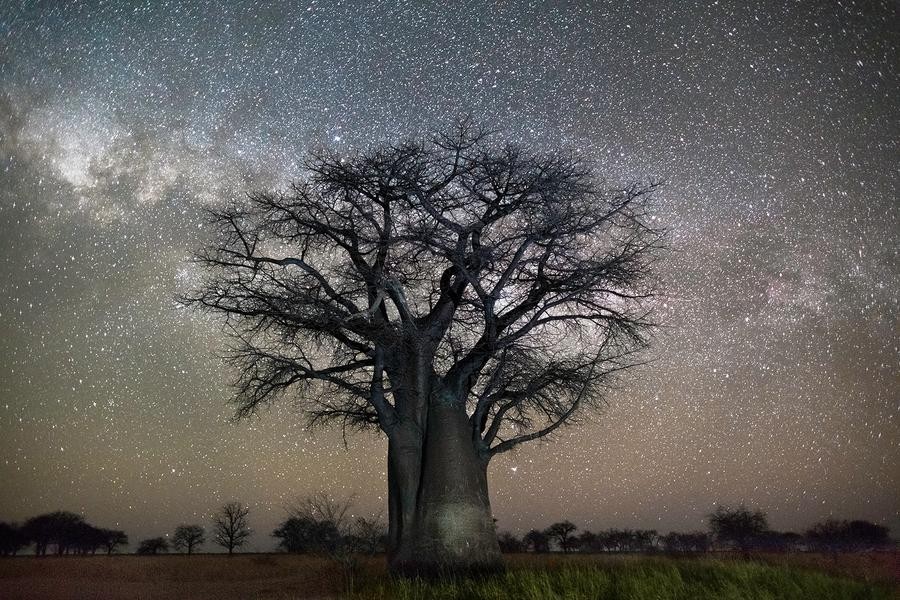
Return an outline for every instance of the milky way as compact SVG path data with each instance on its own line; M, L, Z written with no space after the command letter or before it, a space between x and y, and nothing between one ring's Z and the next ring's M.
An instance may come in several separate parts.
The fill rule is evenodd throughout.
M133 538L170 532L178 522L203 521L215 507L233 497L251 505L255 548L267 548L286 501L315 490L358 496L362 511L385 509L385 441L370 435L343 440L338 431L306 431L297 407L286 401L251 422L229 423L230 374L218 357L226 343L219 322L175 306L175 295L195 283L196 271L186 259L208 236L202 209L303 176L299 165L308 150L329 146L342 152L421 132L466 113L521 145L570 148L592 162L612 183L651 177L669 182L657 199L657 217L669 230L669 252L658 266L664 290L650 362L623 381L603 413L549 441L497 458L490 467L492 502L500 527L519 531L566 517L587 528L699 529L715 504L744 502L767 511L774 527L800 530L824 516L868 518L900 530L900 258L899 12L895 2L730 2L723 1L552 3L523 2L229 3L164 2L2 3L0 22L0 519L17 520L57 507L82 512L94 524L124 528Z

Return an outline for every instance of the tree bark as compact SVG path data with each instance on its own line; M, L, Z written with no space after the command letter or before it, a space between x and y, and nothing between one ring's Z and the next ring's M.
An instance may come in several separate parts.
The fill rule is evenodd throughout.
M392 572L403 575L432 576L447 574L482 573L502 570L502 564L487 489L487 462L479 456L472 441L471 429L464 411L457 405L433 397L428 403L423 433L416 427L400 425L389 439L388 462L389 512L389 564Z

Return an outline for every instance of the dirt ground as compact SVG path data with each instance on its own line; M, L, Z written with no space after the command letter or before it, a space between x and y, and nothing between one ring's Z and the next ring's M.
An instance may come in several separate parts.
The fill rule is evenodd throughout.
M124 555L77 557L19 557L0 560L0 600L33 600L167 600L171 599L224 600L235 598L256 600L336 597L340 590L340 573L332 564L323 559L294 555L262 554L244 555L174 555L146 556Z
M124 555L79 557L75 556L38 558L30 556L0 559L0 600L230 600L282 600L335 598L339 596L341 582L340 571L333 563L314 557L278 554L244 554L232 556L206 554L189 556L181 555L146 556ZM756 556L759 560L826 571L869 581L885 581L900 582L900 553L878 553L832 557L812 554L775 554ZM551 567L569 563L646 560L647 556L549 555L508 555L507 562L512 568ZM382 556L363 561L361 578L384 576L386 567ZM716 558L732 559L721 555Z
M757 553L750 555L751 559L775 565L779 564L822 571L835 575L847 576L866 581L900 584L900 551L829 555L810 553ZM635 561L646 560L650 557L662 555L626 554L599 555L595 554L526 554L505 555L507 563L512 566L553 566L562 562L621 561ZM736 552L710 552L695 557L712 558L723 560L744 560L745 556Z

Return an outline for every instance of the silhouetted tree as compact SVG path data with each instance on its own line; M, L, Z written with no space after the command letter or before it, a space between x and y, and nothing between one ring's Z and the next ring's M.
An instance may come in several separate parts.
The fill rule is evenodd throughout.
M565 521L554 523L545 530L547 537L556 542L559 547L565 554L575 547L577 540L574 536L574 532L578 529L575 525L566 519Z
M213 528L214 536L213 541L227 550L230 556L234 550L244 545L251 532L248 526L248 519L249 509L238 502L231 502L224 505L213 517Z
M851 550L856 551L883 548L892 545L890 539L888 527L882 526L863 520L852 520L847 524L848 536L851 541Z
M761 511L752 511L743 505L733 508L726 506L718 506L714 512L709 515L709 521L710 531L718 542L733 546L746 553L768 530L768 525L765 513Z
M303 399L312 424L334 420L349 429L379 428L388 437L389 561L394 572L486 570L501 565L487 492L487 467L491 457L552 433L584 411L599 409L612 376L635 363L635 353L645 347L652 279L647 276L661 236L647 216L646 203L656 184L609 190L583 161L561 152L538 152L499 143L466 121L455 130L424 141L406 141L358 153L311 155L302 179L285 192L252 194L245 203L211 211L218 237L197 256L207 273L199 289L183 297L184 303L226 316L236 344L228 357L237 368L237 416L248 416L285 393Z
M612 551L621 552L629 552L632 535L631 529L619 529L611 528L606 532L605 541Z
M812 547L821 552L833 553L880 549L891 545L888 528L867 521L857 520L851 521L830 519L816 524L806 532L806 538Z
M141 540L137 549L137 554L146 555L154 555L168 552L169 548L169 543L162 537L158 537Z
M370 556L386 550L387 540L387 529L383 521L378 515L374 517L357 517L354 521L350 529L349 536L351 538L350 543L357 553Z
M506 531L498 533L498 544L502 553L520 553L525 551L525 545L523 541L510 532Z
M116 549L119 546L127 545L129 543L128 536L123 531L117 530L104 530L105 537L103 545L106 549L108 555L111 555Z
M632 530L631 551L647 553L657 551L659 540L659 533L655 530L639 530Z
M345 592L352 597L358 569L358 555L373 555L382 546L385 528L379 518L351 517L349 513L353 500L339 501L323 493L316 493L305 498L288 509L290 516L273 534L279 541L279 546L288 552L317 553L336 561L342 568Z
M693 552L705 552L709 550L709 535L704 532L693 532L687 533L671 532L661 538L662 543L665 550L672 553Z
M104 531L85 522L76 523L71 532L70 550L82 554L95 554L98 549L104 546L106 539L106 535Z
M7 556L15 556L20 549L28 545L29 542L27 537L20 527L14 523L0 522L0 555Z
M798 550L804 541L804 536L793 532L782 532L771 530L763 532L755 541L753 545L757 548L769 552L790 552Z
M173 538L172 544L176 551L180 551L184 550L188 555L192 554L193 550L205 542L205 533L203 527L196 525L181 525L176 528Z
M549 552L549 538L545 532L532 529L523 537L523 543L525 544L526 548L535 553L544 553Z
M279 540L278 544L285 552L296 553L305 553L328 552L337 547L340 535L335 524L331 522L315 520L305 517L294 516L289 518L273 531L273 536Z
M833 519L830 519L816 524L807 531L805 536L812 548L820 552L835 553L842 551L846 541L846 521L841 521Z
M625 552L629 550L631 537L632 535L630 529L625 529L621 530L612 528L604 532L604 541L610 551Z
M35 554L40 556L46 554L49 546L55 545L57 554L62 555L71 549L76 542L79 526L83 521L83 517L74 513L63 511L56 512L40 515L28 519L22 527L22 531L27 538L35 544Z
M599 551L611 552L612 550L608 536L608 531L600 531L596 533L596 539L595 544Z
M577 546L580 552L587 553L593 553L601 551L604 549L601 545L597 534L586 530L580 533L577 538Z

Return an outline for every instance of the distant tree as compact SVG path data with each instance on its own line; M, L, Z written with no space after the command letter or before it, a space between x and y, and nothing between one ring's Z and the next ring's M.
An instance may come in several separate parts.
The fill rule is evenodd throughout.
M782 532L770 530L760 535L755 542L756 547L767 552L790 552L798 550L804 540L804 536L793 532Z
M278 545L283 551L291 553L312 553L333 555L345 548L351 550L353 554L372 555L384 550L386 542L386 529L383 522L378 517L356 517L355 519L343 518L337 522L306 514L293 514L271 533L278 541Z
M578 535L577 542L578 550L584 553L595 553L603 550L599 536L595 533L585 530Z
M533 529L523 536L523 542L530 551L537 553L544 553L549 552L549 536L543 531L535 530Z
M322 493L317 493L304 498L288 509L290 516L272 535L279 539L279 546L288 552L317 553L335 561L341 566L345 591L348 596L352 597L359 566L358 556L371 555L384 547L386 540L385 527L380 518L350 517L353 500L340 501Z
M192 554L193 550L205 542L205 532L202 526L196 525L179 525L176 529L173 538L172 544L176 551L180 551L184 550L188 555Z
M631 551L647 553L656 551L658 547L660 536L656 530L633 530L632 533Z
M0 522L0 555L7 556L15 556L20 549L28 545L28 539L19 526L14 523Z
M545 530L545 533L551 540L555 541L561 550L566 553L573 549L576 543L576 539L573 533L578 529L575 525L566 519L565 521L554 523Z
M380 550L386 549L388 537L387 528L379 516L368 518L358 517L350 521L345 525L338 522L338 530L340 534L340 542L336 549L330 553L330 557L341 565L344 581L344 589L348 597L353 597L355 584L359 571L359 562L358 557L362 555L371 556Z
M342 542L342 538L347 531L350 520L349 513L353 500L339 501L323 492L318 492L301 499L287 509L290 516L273 535L279 538L282 544L288 551L301 553L310 552L329 554L337 551Z
M661 542L665 551L672 553L695 552L706 552L709 548L709 535L704 532L691 532L687 533L671 532L661 538Z
M387 528L380 516L368 517L360 517L355 518L349 532L351 546L356 549L358 553L371 556L386 550L388 541L387 534Z
M77 514L65 511L58 511L30 518L21 528L21 534L25 537L26 543L31 542L35 543L35 555L46 555L49 547L54 547L55 553L59 555L68 554L94 554L98 549L107 546L108 531L94 526L86 522L83 517Z
M706 532L699 531L686 534L688 537L688 547L691 551L700 552L709 552L712 546L710 535Z
M867 521L859 520L850 521L830 519L819 523L806 532L806 538L811 546L818 551L835 554L839 552L851 552L884 548L891 545L888 528Z
M848 527L850 531L850 537L856 550L867 550L892 546L889 528L867 521L855 520L857 521L851 521Z
M503 531L498 534L498 543L502 553L520 553L525 551L525 546L524 542L509 531Z
M620 551L625 552L633 552L636 547L636 531L629 528L625 528L619 531L619 541L618 546Z
M613 552L614 548L612 542L610 538L610 530L604 530L596 533L596 544L599 549L605 552Z
M70 542L70 549L73 553L86 554L95 554L97 550L105 545L106 537L105 531L85 522L81 522L74 525L71 531L72 538Z
M137 549L137 554L146 555L154 555L168 552L169 548L169 544L164 537L158 537L141 540Z
M271 533L278 541L278 546L287 553L325 553L333 551L339 543L340 534L336 525L332 522L313 519L303 516L291 516Z
M58 531L55 541L57 548L57 554L60 555L79 552L82 552L82 542L89 543L92 532L92 527L85 522L82 516L73 513L59 512Z
M829 519L816 524L807 531L805 536L812 548L820 552L831 553L842 552L847 543L847 531L846 522L833 519Z
M104 546L108 555L111 555L116 549L119 546L127 545L129 543L128 536L123 531L117 530L110 530L103 530L105 535L104 542Z
M673 531L661 537L661 541L664 551L670 553L679 553L688 551L685 547L684 538L687 534Z
M710 530L717 542L735 547L745 552L760 540L769 529L765 513L758 510L752 511L743 505L734 508L719 505L714 512L709 515L709 524Z
M49 546L55 545L56 553L60 555L67 553L76 543L80 524L84 522L83 517L74 513L63 511L56 512L40 515L28 519L22 527L22 531L27 538L35 544L35 554L41 556L46 554Z
M612 528L604 532L603 539L609 551L620 552L626 552L631 549L632 535L632 531L629 529L616 529Z
M804 545L805 539L804 535L796 532L789 531L779 533L779 544L783 550L795 552L801 550Z
M862 520L851 520L847 526L848 532L848 536L851 541L851 547L853 551L867 550L887 547L891 545L888 527L878 525L868 521Z
M230 556L234 550L244 545L251 534L248 524L249 509L238 502L229 502L223 506L213 517L214 542L227 550Z

